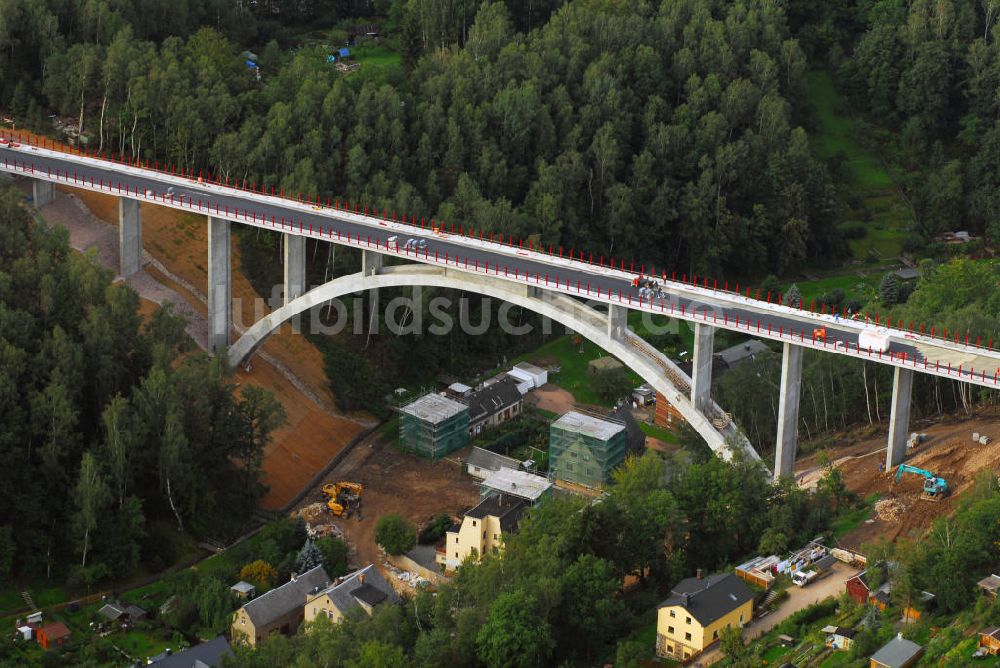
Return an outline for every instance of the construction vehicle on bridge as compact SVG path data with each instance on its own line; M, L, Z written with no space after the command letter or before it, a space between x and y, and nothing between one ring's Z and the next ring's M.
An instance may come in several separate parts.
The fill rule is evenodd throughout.
M937 476L932 472L913 466L902 464L898 468L893 480L898 482L904 473L911 473L923 476L925 479L922 496L921 498L934 501L938 501L948 494L948 489L946 479Z
M352 512L360 512L361 497L363 489L362 484L351 482L337 482L324 485L321 491L327 499L327 507L336 517L349 517Z

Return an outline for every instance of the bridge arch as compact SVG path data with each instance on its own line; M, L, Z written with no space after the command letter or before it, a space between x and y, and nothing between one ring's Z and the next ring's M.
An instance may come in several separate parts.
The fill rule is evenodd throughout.
M228 348L227 359L233 367L244 362L284 323L297 315L344 296L375 289L420 286L445 288L477 293L526 308L557 322L580 334L623 362L670 402L690 425L702 436L717 455L729 460L739 449L754 459L760 459L744 435L712 400L705 412L698 410L690 398L691 379L664 355L625 327L609 327L609 316L565 295L492 278L422 264L382 267L377 274L358 273L340 277L313 289L272 312L249 328Z

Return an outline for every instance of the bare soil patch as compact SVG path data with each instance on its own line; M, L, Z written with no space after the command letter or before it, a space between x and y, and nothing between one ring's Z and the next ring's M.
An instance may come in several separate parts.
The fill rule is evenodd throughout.
M418 526L440 513L449 513L455 518L479 502L479 486L476 480L465 473L459 461L469 454L468 448L452 453L451 457L434 462L399 450L376 431L365 439L319 484L299 503L299 509L324 500L320 490L326 482L346 481L357 482L364 486L361 515L343 519L329 517L328 521L340 529L351 547L352 562L361 565L379 562L379 550L374 540L374 527L380 517L389 513L401 514Z
M935 519L949 513L959 498L971 487L978 472L984 470L1000 471L1000 439L983 446L972 441L971 433L985 434L995 439L1000 438L1000 414L995 410L988 410L968 418L947 418L934 423L925 422L914 426L913 430L927 435L927 439L908 454L906 463L932 472L948 481L950 495L939 502L921 499L924 477L907 473L896 483L893 478L895 471L880 471L880 464L884 464L886 434L879 434L829 453L835 465L843 471L847 488L863 497L878 494L881 500L873 515L872 522L863 524L839 540L844 546L859 549L864 544L884 539L893 541L899 538L917 538L927 531ZM814 484L822 474L813 455L800 461L800 485Z

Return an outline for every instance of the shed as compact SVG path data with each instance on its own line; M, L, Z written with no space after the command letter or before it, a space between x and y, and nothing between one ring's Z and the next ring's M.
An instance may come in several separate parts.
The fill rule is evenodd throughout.
M633 401L639 406L647 406L656 402L656 392L648 383L644 383L633 390L632 397Z
M1000 651L1000 628L992 627L980 632L979 635L979 646L986 649L990 655L997 655Z
M63 622L53 622L37 629L36 636L39 645L44 648L48 649L61 646L68 642L71 636L71 632Z
M28 641L33 640L34 629L33 627L25 625L17 627L17 632L21 635L23 640Z
M851 648L855 634L854 629L831 625L823 628L822 631L826 636L825 646L835 650L847 650Z
M624 365L619 361L613 357L609 356L605 356L591 360L588 364L588 372L594 374L614 371L619 369L623 369Z
M774 576L773 572L780 559L777 555L771 555L766 557L760 556L756 557L736 567L735 574L742 579L764 588L769 588L774 580Z
M993 598L996 598L998 590L1000 590L1000 576L993 574L984 578L977 582L977 586L982 590L984 594Z
M517 469L521 463L515 459L477 447L473 447L471 452L465 460L466 469L468 474L481 480L485 478L491 472L499 471L503 467Z
M908 668L916 664L923 652L923 647L916 643L902 637L901 633L887 643L870 657L870 668Z
M250 583L241 580L230 588L237 596L240 600L248 600L253 598L256 593L255 586Z
M533 388L541 387L547 383L547 371L537 366L527 362L522 362L515 365L508 373L521 381L531 382Z

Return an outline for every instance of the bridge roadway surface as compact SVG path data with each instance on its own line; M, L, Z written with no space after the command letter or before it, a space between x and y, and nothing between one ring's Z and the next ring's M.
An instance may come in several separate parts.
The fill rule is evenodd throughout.
M719 289L672 280L660 281L665 299L642 299L633 282L638 273L602 265L470 236L385 220L380 217L311 204L135 166L26 145L0 142L0 170L198 213L292 234L310 236L409 259L492 276L566 294L737 331L761 338L783 341L991 387L1000 385L1000 351L892 329L888 353L882 354L858 348L859 333L870 326L865 323L761 301ZM426 249L416 252L402 249L409 238L427 240ZM813 339L813 330L825 326L826 340ZM395 234L399 248L390 248L386 241Z

